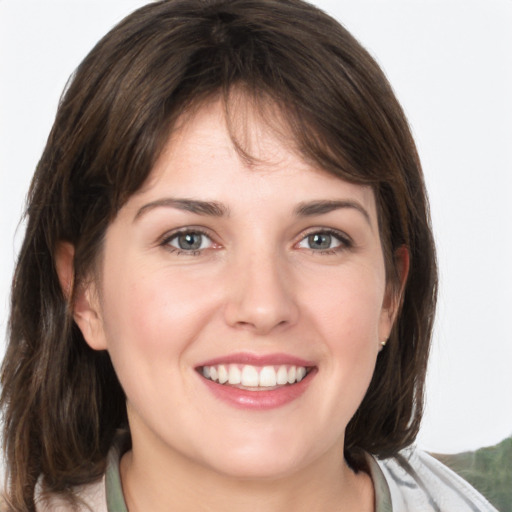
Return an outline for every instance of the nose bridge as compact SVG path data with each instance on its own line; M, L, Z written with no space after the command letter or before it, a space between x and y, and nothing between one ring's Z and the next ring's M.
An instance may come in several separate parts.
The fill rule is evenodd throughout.
M263 248L259 245L252 245L239 252L235 257L236 261L231 269L229 292L226 307L226 320L230 325L251 330L260 334L268 333L276 327L292 324L297 320L298 308L294 294L293 280L287 264L285 255L281 254L275 247L268 246Z

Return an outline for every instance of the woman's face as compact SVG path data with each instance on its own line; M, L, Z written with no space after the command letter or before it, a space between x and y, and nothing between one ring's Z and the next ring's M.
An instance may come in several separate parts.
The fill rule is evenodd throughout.
M145 186L128 200L106 232L99 291L87 290L87 307L75 315L89 344L96 349L107 349L126 394L134 454L197 465L218 473L257 478L282 476L310 465L341 458L345 429L368 388L382 340L389 336L393 313L387 289L374 195L369 187L350 184L308 164L286 146L254 116L244 133L251 155L260 160L250 165L238 155L226 130L222 104L216 102L201 108L175 131Z

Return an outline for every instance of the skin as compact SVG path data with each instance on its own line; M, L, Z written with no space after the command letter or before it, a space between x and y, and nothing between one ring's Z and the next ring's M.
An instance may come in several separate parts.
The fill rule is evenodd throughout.
M373 488L368 474L353 472L342 458L345 429L368 388L382 341L388 338L395 317L398 300L387 285L374 194L370 188L346 182L308 164L250 110L242 124L245 146L258 162L249 164L235 149L227 132L222 104L217 101L202 106L173 132L147 183L127 201L107 230L102 256L100 277L81 289L73 314L88 344L96 350L108 350L126 395L133 448L120 462L123 487L129 510L349 510L373 510ZM241 353L260 355L283 353L313 362L314 372L304 393L283 406L262 410L236 408L212 395L196 368L204 361ZM184 210L168 202L169 198L215 201L224 209L223 215L208 215ZM297 208L311 201L345 201L344 206L322 213L298 215ZM202 231L200 250L180 250L176 230ZM62 245L58 272L65 287L72 263L72 247ZM329 249L320 249L308 235L331 233Z

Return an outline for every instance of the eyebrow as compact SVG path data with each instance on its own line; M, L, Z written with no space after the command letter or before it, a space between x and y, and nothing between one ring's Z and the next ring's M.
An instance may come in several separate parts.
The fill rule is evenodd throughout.
M360 212L371 227L371 219L367 210L358 202L350 200L315 200L317 201L303 202L301 203L294 209L297 216L305 217L326 214L339 209L348 208L354 209Z
M162 198L143 205L137 212L134 218L134 222L148 212L159 207L164 207L173 208L194 213L199 215L220 217L229 215L229 210L224 204L214 201L206 201L182 198ZM358 202L349 200L316 200L312 201L299 203L294 210L295 215L305 217L326 214L339 209L348 208L352 208L360 212L371 227L371 221L370 216L366 209Z
M159 207L167 207L190 212L200 215L219 217L228 215L229 211L224 205L215 201L205 201L182 198L162 198L146 204L138 210L133 220L135 222L148 212Z

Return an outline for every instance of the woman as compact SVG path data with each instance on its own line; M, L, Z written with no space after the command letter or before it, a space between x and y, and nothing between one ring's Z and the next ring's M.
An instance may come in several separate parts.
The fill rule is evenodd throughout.
M411 447L420 424L424 381L435 303L436 281L435 255L420 164L404 115L379 67L337 22L306 3L295 1L192 1L157 1L133 13L99 42L78 69L65 93L29 193L27 230L13 284L10 339L2 374L8 478L7 499L12 510L203 510L493 510L485 500L454 475Z

